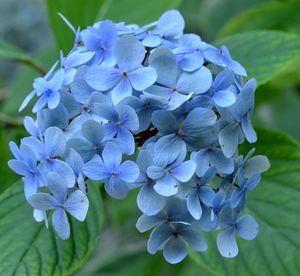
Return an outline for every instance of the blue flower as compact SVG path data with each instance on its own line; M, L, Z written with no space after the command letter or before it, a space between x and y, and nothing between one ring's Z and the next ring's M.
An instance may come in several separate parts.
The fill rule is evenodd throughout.
M126 197L129 189L128 183L132 183L136 181L139 175L139 169L137 165L132 161L128 160L121 164L122 158L122 154L118 146L113 143L108 142L105 147L102 153L102 158L97 156L93 159L84 165L83 169L83 173L88 177L93 180L105 180L105 189L108 194L117 199L121 199Z
M221 230L217 237L217 243L218 249L220 253L223 257L231 258L235 257L238 253L238 247L235 238L235 231L243 239L247 240L251 240L255 238L258 233L259 227L257 223L253 217L249 215L245 215L239 218L237 212L232 209L227 207L222 210L220 214L220 222Z
M89 27L85 30L80 33L80 37L84 45L84 48L88 51L96 52L94 57L92 61L96 64L102 63L110 66L115 64L115 60L112 53L112 48L117 41L117 32L115 26L110 20L107 20L97 23L92 27Z
M47 185L52 195L45 193L40 192L33 195L28 199L29 204L34 208L40 210L44 211L53 209L55 210L52 216L52 222L55 230L60 238L64 240L69 238L70 234L70 225L66 213L67 212L76 219L80 221L84 221L86 217L89 205L89 202L85 194L80 191L81 190L76 190L68 194L68 190L67 185L63 179L58 174L54 173L50 173L48 176L48 180Z
M173 161L186 146L193 148L204 147L212 143L216 135L215 130L216 116L214 112L208 109L200 108L196 108L190 112L179 127L179 123L171 112L165 111L155 111L152 116L152 123L159 131L159 133L162 137L156 142L155 151L157 158L166 159Z
M64 157L66 162L72 169L75 175L76 180L75 181L76 184L75 184L83 193L87 193L87 189L84 177L82 170L83 170L84 162L80 155L74 150L71 148L70 148L65 152Z
M154 165L148 167L147 174L151 179L155 180L154 190L159 194L166 197L174 195L178 193L178 187L180 182L186 182L190 180L194 173L196 169L196 163L192 160L184 161L186 154L186 150L182 150L175 161L171 163L168 162L166 158L165 159L155 160Z
M152 216L156 214L161 211L164 207L166 202L165 198L156 192L154 188L155 183L152 179L148 177L147 173L147 169L154 163L153 159L154 159L153 155L150 151L146 150L141 150L138 155L137 160L137 165L139 166L140 174L136 181L136 185L141 186L140 190L137 197L137 204L139 208L142 212L148 216Z
M122 106L123 105L128 105L134 109L138 116L139 120L139 127L138 132L144 131L150 127L152 114L155 110L160 110L162 109L166 106L167 102L167 100L164 104L163 100L159 99L154 99L147 95L140 95L140 98L132 96L128 97L121 101Z
M39 78L35 79L33 86L34 88L34 92L33 96L35 94L40 97L34 106L32 111L35 113L40 110L45 106L48 105L48 108L52 109L56 108L59 104L60 100L60 93L59 91L62 87L64 79L64 70L60 69L49 79L45 78ZM22 109L23 105L22 106L20 109Z
M235 103L236 97L235 95L230 89L234 82L234 73L230 70L223 70L216 76L214 80L212 85L212 89L213 93L212 98L217 106L223 107L227 107Z
M201 41L201 39L198 35L192 34L185 34L180 37L178 44L178 47L172 50L172 51L176 56L176 58L177 62L182 70L186 71L191 72L199 68L203 65L204 61L204 51L207 47L207 44Z
M131 132L137 131L139 127L139 120L135 111L131 107L127 105L122 105L121 103L114 107L113 105L103 104L98 104L98 115L107 120L107 122L103 125L105 132L105 136L108 138L116 138L121 141L122 147L122 151L127 154L133 154L135 147L134 138Z
M241 92L237 95L236 102L232 105L228 107L224 108L218 107L218 111L219 111L221 115L221 119L219 122L219 140L220 144L225 156L228 158L232 157L235 154L238 144L242 142L245 137L249 143L254 143L257 139L255 131L251 125L250 121L250 117L253 111L254 105L254 94L256 85L256 81L253 79L251 79L243 86Z
M200 252L207 251L207 244L205 240L195 229L188 225L180 223L174 223L172 224L162 224L155 228L152 232L148 241L147 249L150 254L155 254L158 250L162 250L165 260L172 264L175 264L180 262L187 256L188 252L188 246L194 250Z
M87 120L82 126L81 130L82 136L81 138L73 138L68 141L68 146L74 149L78 152L85 162L89 161L90 160L96 155L101 155L103 149L105 145L105 135L103 126L99 123L95 121L91 120Z
M143 40L143 44L148 47L152 48L161 45L167 46L171 48L175 47L176 41L183 31L185 24L184 20L181 14L176 10L170 10L162 14L158 21L155 30L149 31L147 36ZM151 27L151 23L149 27Z
M203 177L199 178L200 177L195 176L189 181L185 183L181 183L180 188L181 192L182 192L186 199L187 207L190 213L194 219L199 220L202 215L202 205L209 206L207 207L212 207L212 203L215 197L215 193L209 185L210 182L214 179L216 172L215 168L211 168L205 173Z
M231 158L227 159L224 155L221 149L217 148L214 144L213 146L210 145L209 147L199 150L201 151L196 152L192 152L191 157L191 159L195 161L197 165L196 173L199 177L203 176L208 169L212 167L215 168L218 174L229 174L233 173L234 169L234 162L233 158Z
M168 104L167 109L174 110L190 99L193 94L201 94L208 91L212 84L212 76L209 70L204 66L193 72L182 72L176 62L175 55L169 50L165 48L159 48L152 53L149 58L149 64L157 71L157 85L154 85L147 89L146 89L145 93L159 98L161 97L167 99L169 103Z
M154 69L150 67L144 67L141 65L145 55L145 50L143 45L135 37L129 36L121 37L114 47L113 51L118 67L119 68L114 68L106 66L95 66L90 68L86 75L86 81L91 87L99 91L111 91L111 97L114 104L116 104L125 97L132 95L132 90L142 91L151 86L156 80L156 73Z
M36 193L39 187L46 185L46 180L45 176L38 167L37 160L35 155L33 151L29 147L21 143L20 150L14 142L10 142L9 144L11 152L12 152L16 159L11 160L8 162L8 166L19 175L24 176L24 187L25 197L28 199L32 194Z
M64 80L63 85L65 86L70 85L74 78L77 71L75 68L87 62L93 57L95 53L93 52L83 52L76 50L72 52L68 55L69 56L63 57L63 53L61 51L61 59L60 57L61 62L61 66L64 70Z
M240 204L244 204L244 203L246 199L246 194L248 190L253 190L258 184L261 180L261 176L258 174L254 174L256 175L253 175L248 179L246 183L243 177L242 180L241 178L238 189L237 187L232 194L230 204L232 209L233 208L238 208L236 207ZM238 179L239 181L239 176Z
M23 138L23 143L31 148L37 158L40 161L39 168L46 176L50 172L55 172L60 175L64 175L65 179L65 182L70 189L75 185L75 177L73 171L70 166L60 159L65 152L66 148L66 141L64 135L62 131L56 127L50 127L45 131L45 135L43 141L41 141L34 137Z
M202 214L200 219L194 222L194 224L202 230L202 231L209 232L217 228L219 221L219 215L221 211L226 205L227 201L226 194L221 188L216 194L215 192L215 196L211 204L211 206L207 206L203 205L202 208Z

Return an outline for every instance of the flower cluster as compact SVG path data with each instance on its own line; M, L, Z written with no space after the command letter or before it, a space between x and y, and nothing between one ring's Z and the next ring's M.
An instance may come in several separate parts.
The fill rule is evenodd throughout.
M261 173L269 168L268 158L261 156L253 156L254 149L245 156L239 155L238 146L246 140L252 144L258 138L249 121L254 107L255 79L245 81L246 71L237 61L233 60L225 45L219 49L202 41L197 34L183 34L185 20L177 10L170 10L163 14L158 21L141 27L107 20L98 22L84 30L76 30L63 18L75 34L75 43L73 48L65 57L62 53L60 59L45 76L35 79L33 84L34 90L25 98L20 111L34 98L38 98L32 109L37 118L25 117L24 125L30 136L22 139L20 147L11 141L10 148L15 158L9 162L10 168L23 177L25 196L28 202L34 209L34 218L38 221L44 221L48 227L47 211L51 210L53 226L61 240L69 238L70 228L66 212L81 222L85 219L89 205L87 194L88 179L101 181L107 193L115 199L124 199L131 189L139 189L137 204L143 214L137 221L137 229L142 232L152 229L148 243L148 250L152 255L161 249L167 262L177 263L186 257L189 246L197 251L206 251L207 245L200 232L218 231L217 245L222 257L235 257L238 253L235 234L246 240L254 239L258 232L258 225L253 217L244 213L247 200L247 192L254 189L259 182Z

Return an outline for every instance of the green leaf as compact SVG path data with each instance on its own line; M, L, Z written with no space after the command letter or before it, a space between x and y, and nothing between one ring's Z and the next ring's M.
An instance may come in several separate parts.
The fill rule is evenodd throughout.
M51 224L48 231L44 224L35 222L32 217L32 209L26 202L24 198L23 187L22 182L18 182L3 193L0 197L0 267L0 275L70 275L80 267L87 259L93 251L100 233L102 222L102 205L100 196L98 186L94 185L89 185L89 194L90 206L87 217L85 222L79 222L74 220L70 220L71 230L71 236L69 240L65 241L60 240L55 234Z
M257 5L250 9L246 10L231 18L225 25L220 32L219 36L222 37L230 35L237 33L255 30L265 30L269 29L274 30L290 31L300 33L299 25L300 23L300 1L296 0L296 1L273 2Z
M93 24L98 13L105 1L103 0L91 0L87 1L83 0L47 0L47 4L49 17L50 21L56 40L58 48L62 50L66 54L73 47L75 36L73 32L69 28L63 21L58 14L59 13L66 17L71 24L77 29L79 27L82 29L86 28L89 25Z
M146 24L158 20L161 14L170 9L174 9L178 8L181 3L181 0L171 0L173 1L165 0L161 0L143 1L142 3L138 0L125 0L119 1L115 0L111 0L111 4L106 11L100 14L96 19L109 19L117 22L124 21L129 24Z
M256 154L264 154L269 157L271 164L271 169L265 174L261 183L255 190L249 193L248 211L256 218L260 226L260 231L258 237L252 241L245 241L238 238L239 254L236 258L230 259L222 258L218 252L216 246L215 236L207 235L209 247L208 251L204 253L191 253L191 257L205 270L211 275L241 275L245 276L256 275L297 275L300 269L299 259L300 251L300 225L299 221L300 205L300 145L294 140L283 134L277 132L265 130L258 130L259 139L256 148Z
M45 72L44 68L40 65L40 63L27 54L22 50L11 44L7 42L2 39L0 39L0 59L11 59L25 64L33 68L40 73L44 74Z
M257 79L259 85L263 84L277 76L280 73L287 69L289 65L300 58L300 36L279 31L254 31L235 35L220 39L215 42L216 45L226 45L232 54L233 58L241 63L247 70L249 77L253 77Z

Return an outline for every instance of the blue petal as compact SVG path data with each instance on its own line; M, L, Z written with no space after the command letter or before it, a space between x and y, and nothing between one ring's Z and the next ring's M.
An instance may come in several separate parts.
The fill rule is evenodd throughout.
M132 95L132 87L128 77L121 77L121 78L118 84L113 88L111 92L111 96L112 100L115 105L117 104L123 99L127 97Z
M143 67L130 72L129 71L128 77L130 81L133 88L138 91L142 91L151 86L156 80L157 76L156 72L153 68L149 67Z
M18 110L19 112L23 110L28 104L35 95L36 94L36 90L34 90L30 92L25 98Z
M156 226L163 221L162 220L159 215L155 216L147 216L143 214L144 215L141 215L137 221L136 226L137 230L142 233L147 231Z
M244 169L245 177L249 177L255 174L262 173L266 171L270 168L270 163L267 157L266 156L258 155L248 160L244 166Z
M249 143L255 143L257 140L257 136L255 131L250 122L249 118L245 117L243 117L241 121L241 124L243 132L245 136L245 137Z
M182 150L183 148L187 148L183 140L178 137L174 134L169 134L171 135L164 136L158 140L155 144L154 151L155 157L158 162L166 160L170 163L174 161L178 156Z
M158 30L160 31L160 35L164 36L165 37L173 37L178 35L182 33L185 25L184 19L180 13L176 10L168 10L170 11L166 11L163 15L162 14L158 21Z
M112 88L119 83L122 77L121 71L115 68L102 66L93 66L88 70L85 76L85 79L88 84L93 88L99 91L106 91Z
M135 111L132 107L125 105L120 105L122 106L117 106L117 109L119 113L121 124L132 131L137 131L139 127L139 120L137 115Z
M182 261L187 255L187 248L183 240L180 236L176 236L178 237L171 237L167 242L164 247L163 251L163 255L167 262L171 263L172 264L176 264Z
M48 96L45 94L43 94L36 103L33 108L32 111L34 113L38 112L40 110L47 104L48 100Z
M102 155L105 165L110 169L108 170L112 170L112 171L117 169L121 163L122 157L122 153L116 144L109 142L105 145Z
M173 177L169 175L166 175L162 178L157 180L155 185L154 186L154 190L159 194L166 197L172 196L178 193L178 183Z
M227 88L232 84L233 84L234 79L234 75L233 71L229 70L224 70L218 74L215 78L214 83L213 81L213 86L214 90L218 91L219 90L223 90Z
M147 245L147 249L150 254L154 254L159 250L161 249L163 245L172 235L172 231L171 227L167 224L162 224L160 225L154 229L150 235Z
M242 238L246 240L250 240L254 239L257 235L259 230L259 226L256 221L252 216L248 215L244 215L244 216L238 219L236 224L236 228L238 235Z
M233 125L229 125L223 129L219 132L219 139L220 145L223 151L224 155L228 158L232 157L235 153L238 146L239 138L239 128L237 124L231 124Z
M200 52L198 53L187 54L177 63L180 65L181 69L185 71L190 72L194 71L202 66L204 62L204 55Z
M66 210L68 212L79 221L84 221L86 217L89 205L89 203L88 199L84 193L79 190L77 190L70 194L67 200L64 205L64 207Z
M65 240L69 238L70 236L70 224L69 224L67 216L65 212L62 208L58 208L53 214L52 218L52 222L55 230L59 237L63 240Z
M118 130L117 134L117 138L122 144L124 152L125 153L129 155L133 154L135 149L135 145L134 138L132 134L128 129L124 127L120 127Z
M217 243L218 249L220 253L223 257L230 258L231 258L235 257L238 253L238 248L234 235L234 228L232 227L228 227L227 229L221 230L217 237Z
M139 175L139 168L137 165L137 164L130 160L128 160L123 163L122 163L118 169L118 176L124 181L130 183L134 182L138 177Z
M202 66L201 68L191 73L185 73L187 72L182 73L177 83L177 87L178 91L183 92L186 94L193 93L197 94L201 94L206 92L211 88L212 84L212 75L211 73L206 67Z
M207 206L209 207L212 206L212 203L215 197L215 193L211 187L205 186L203 187L202 187L199 194L201 202L202 202Z
M187 204L187 207L189 212L193 217L194 219L198 220L201 218L202 214L202 209L199 197L197 192L193 192L189 193L186 200Z
M144 58L145 54L145 49L142 43L132 36L124 36L118 40L113 49L114 56L117 62L117 63L122 70L131 71L139 66L142 62Z
M172 52L165 48L158 48L152 53L151 54L149 58L149 62L150 66L154 68L156 70L157 76L157 82L167 87L172 88L176 86L177 80L180 72L177 64L176 63L175 55Z
M148 216L152 216L157 214L158 213L164 208L165 204L165 198L156 193L151 185L143 185L137 197L137 204L139 208L142 212Z
M205 239L198 233L194 229L190 228L187 228L183 230L182 231L180 234L193 250L194 249L195 251L202 252L207 250L207 244Z
M122 180L118 177L112 176L109 180L105 182L105 189L107 193L111 196L116 199L123 199L127 196L128 192L129 189L127 183Z
M152 121L153 125L157 128L162 135L166 135L174 133L176 133L176 132L178 128L178 123L174 115L170 112L162 110L158 110L160 111L154 111L152 115Z
M60 204L54 197L48 194L44 193L36 193L28 198L28 203L34 208L40 210L46 210L53 209L57 208Z
M61 97L59 92L55 91L51 91L53 92L48 96L48 108L50 109L54 109L59 105Z
M56 173L51 172L51 173L48 174L47 179L47 184L49 189L56 199L62 204L63 204L67 196L67 188L68 188L64 180L61 176Z
M175 168L172 168L171 170L171 174L178 180L182 182L186 182L191 179L195 172L196 168L196 164L193 160L189 160L182 163L182 164Z
M72 168L76 176L80 173L84 164L83 160L79 154L72 148L68 148L65 154L64 159L65 157L65 162Z
M64 179L64 181L67 187L70 188L74 187L75 183L75 177L74 173L72 169L68 164L63 161L55 159L51 161L52 163L51 167L47 168L50 170L48 171L54 172L63 177ZM44 165L47 166L47 164Z
M102 142L104 137L104 130L101 124L93 120L87 120L82 126L82 133L85 138L94 145L101 145Z
M8 165L13 171L22 176L26 176L30 174L29 169L27 165L22 161L18 160L10 160L9 162L8 160Z
M150 166L147 170L147 174L151 179L156 180L162 178L166 173L165 168L156 166Z
M93 180L103 180L111 176L111 173L106 167L103 163L100 157L99 156L84 164L83 169L83 173L88 177Z
M192 94L186 95L181 94L177 92L172 92L171 97L170 95L169 101L167 107L168 110L174 110L176 109L185 103L191 98Z
M96 152L94 149L92 144L85 140L78 138L73 138L68 141L68 147L72 148L77 151L85 162L90 161L94 156Z
M46 130L45 135L45 146L46 152L48 156L46 157L59 157L63 155L66 149L66 141L63 133L59 128L55 127L51 127Z
M216 91L213 96L213 101L214 99L215 104L221 107L227 107L235 103L236 99L236 97L231 91L227 90L218 90L220 91Z

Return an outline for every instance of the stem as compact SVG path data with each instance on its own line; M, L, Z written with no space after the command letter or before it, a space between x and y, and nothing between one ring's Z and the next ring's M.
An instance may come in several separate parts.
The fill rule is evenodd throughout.
M19 117L20 118L14 118L2 113L0 113L0 124L6 127L22 127L23 123L23 119Z
M30 60L16 59L16 61L21 62L31 67L35 70L42 75L45 75L47 72L47 70L42 66L35 62Z

